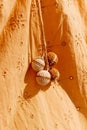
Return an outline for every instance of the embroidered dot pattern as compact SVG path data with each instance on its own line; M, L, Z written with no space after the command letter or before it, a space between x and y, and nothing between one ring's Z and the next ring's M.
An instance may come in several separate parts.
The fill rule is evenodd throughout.
M78 44L82 43L82 37L80 33L78 33L77 35L76 33L74 40L75 38L75 42L78 46Z
M2 73L2 74L5 79L8 73L8 69L6 68L5 68Z
M25 22L26 20L23 13L19 13L17 14L13 14L15 15L11 16L9 23L9 27L12 28L10 29L14 31L15 29L20 28L25 25Z
M22 40L20 43L21 47L24 43Z
M80 111L80 107L76 107L77 111Z
M62 46L66 46L66 42L64 41L62 42L61 43Z
M69 76L69 79L72 80L75 78L73 76Z
M24 65L24 58L18 58L17 67L16 67L19 71L23 71Z
M34 119L34 114L31 113L30 115L31 119Z
M0 1L0 20L2 18L3 14L3 8L4 4L3 6L3 1Z
M11 112L12 109L10 108L8 108L8 112Z
M3 3L0 3L0 9L4 8L3 7Z

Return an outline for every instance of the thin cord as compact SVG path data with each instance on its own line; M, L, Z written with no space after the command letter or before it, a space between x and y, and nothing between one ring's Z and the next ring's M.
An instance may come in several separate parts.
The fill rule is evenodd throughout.
M43 51L42 49L43 53L43 56L45 59L46 66L45 64L46 70L49 70L49 65L47 55L47 46L45 37L44 28L43 21L42 17L41 8L40 0L36 3L38 3L39 12L38 10L39 14L39 16L41 24L41 29L43 41L42 42L43 46L42 44Z

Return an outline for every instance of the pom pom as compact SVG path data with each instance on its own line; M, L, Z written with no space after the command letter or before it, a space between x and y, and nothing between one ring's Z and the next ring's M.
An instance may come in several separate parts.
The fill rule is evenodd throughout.
M44 69L45 65L45 63L44 59L40 57L41 58L37 58L32 61L32 66L33 70L35 70L37 72Z
M51 79L54 80L58 80L60 76L60 75L59 71L55 68L51 68L49 71L51 75Z
M37 75L36 80L38 84L43 86L47 85L50 81L51 80L51 76L49 72L46 70L42 70L38 72Z
M48 52L47 57L48 55L48 61L50 66L51 66L58 62L58 58L56 54L53 52Z

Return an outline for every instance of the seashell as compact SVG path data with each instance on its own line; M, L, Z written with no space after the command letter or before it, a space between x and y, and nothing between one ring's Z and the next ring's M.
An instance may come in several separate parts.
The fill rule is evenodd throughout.
M50 73L46 70L42 70L38 72L36 78L37 83L40 85L44 86L48 84L48 82L49 84L51 80L51 76Z
M45 65L45 62L43 58L39 57L35 59L34 59L31 64L31 65L34 71L35 70L37 72L44 69Z
M55 68L51 68L49 71L51 75L51 80L58 80L60 76L60 75L59 71Z
M58 58L57 54L56 54L53 52L48 52L47 57L48 55L48 61L50 66L51 66L58 62Z

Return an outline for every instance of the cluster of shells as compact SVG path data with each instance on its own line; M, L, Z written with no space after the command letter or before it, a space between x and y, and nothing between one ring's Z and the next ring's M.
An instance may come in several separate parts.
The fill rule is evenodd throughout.
M58 59L57 55L53 52L48 52L47 55L48 64L49 68L47 69L45 68L46 64L45 59L41 57L38 57L32 61L32 66L33 70L37 72L36 79L37 83L40 85L44 86L50 83L50 81L54 80L58 80L60 75L58 70L57 69L53 67L58 61Z

